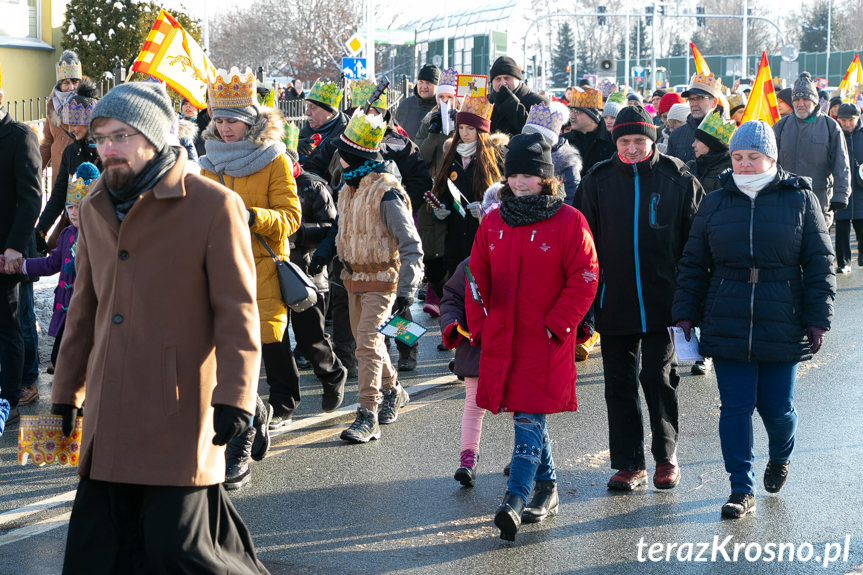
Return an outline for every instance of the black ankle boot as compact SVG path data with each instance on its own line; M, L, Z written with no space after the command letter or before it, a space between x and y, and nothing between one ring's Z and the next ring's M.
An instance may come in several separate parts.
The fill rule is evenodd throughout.
M522 514L522 521L525 523L537 523L543 521L546 517L558 514L559 500L556 482L549 480L536 481L532 499L525 508Z
M238 489L246 485L250 480L250 469L249 464L255 433L254 427L249 427L248 429L230 442L226 448L226 478L224 484L225 490L233 490Z
M521 523L521 515L524 508L524 502L520 497L514 494L507 492L495 515L494 522L501 532L500 536L502 540L513 541Z

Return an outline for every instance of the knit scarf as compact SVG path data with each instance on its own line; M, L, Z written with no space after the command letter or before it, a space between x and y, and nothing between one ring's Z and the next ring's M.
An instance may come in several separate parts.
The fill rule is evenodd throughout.
M130 185L121 190L113 190L106 184L106 188L115 210L118 219L121 223L140 196L145 192L153 188L167 171L173 167L177 160L179 153L179 149L167 146L164 150L156 155L135 178Z
M560 209L564 202L564 197L558 194L552 195L541 194L518 197L507 193L501 198L500 211L503 222L512 227L516 227L528 225L550 218Z
M244 177L257 173L263 169L279 156L286 153L286 145L280 141L266 141L262 143L256 143L246 140L235 142L225 142L218 140L206 140L206 155L199 159L199 164L202 169L218 174L226 174L232 177Z
M69 100L71 98L77 94L76 90L72 90L67 92L61 92L56 87L52 90L51 97L54 105L54 109L58 116L61 116L62 109Z
M766 171L759 174L732 174L734 182L741 191L752 199L755 199L759 192L772 182L776 176L779 169L775 163Z
M458 154L464 157L468 158L473 157L476 150L477 144L476 139L475 141L468 143L463 142L458 144L456 148Z

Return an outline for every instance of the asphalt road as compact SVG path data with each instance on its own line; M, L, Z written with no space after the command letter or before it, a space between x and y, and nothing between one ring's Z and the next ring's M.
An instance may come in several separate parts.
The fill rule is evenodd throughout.
M858 466L863 459L863 388L860 328L863 318L863 268L840 278L834 325L816 359L801 365L795 396L800 422L788 483L779 495L758 494L756 515L738 521L720 520L719 508L731 491L722 464L717 428L719 402L714 376L693 376L682 366L679 458L683 477L674 491L648 489L625 495L608 492L605 485L610 474L600 350L579 366L579 412L550 416L549 424L561 493L560 515L541 524L523 526L513 544L500 540L491 519L506 487L502 471L512 449L512 424L506 415L485 416L477 486L463 489L452 477L458 462L463 387L446 369L450 354L435 350L438 331L434 320L428 320L429 334L422 339L419 370L401 379L413 398L396 423L384 427L382 440L365 445L346 445L337 436L353 418L357 382L350 382L344 408L334 414L319 418L320 387L309 371L303 374L304 397L292 430L276 438L268 458L254 465L252 484L231 496L252 533L260 558L273 574L421 573L449 575L453 573L690 573L863 574L863 499ZM77 481L71 468L18 466L15 460L16 427L11 427L0 441L0 574L47 575L60 572L71 503ZM756 417L756 463L759 479L766 461L766 437ZM49 375L40 379L41 401L23 413L48 412Z

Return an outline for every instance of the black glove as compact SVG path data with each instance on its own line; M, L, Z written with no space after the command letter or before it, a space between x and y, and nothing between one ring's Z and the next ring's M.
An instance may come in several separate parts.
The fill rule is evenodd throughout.
M328 263L327 258L319 255L313 255L310 262L308 269L308 274L311 276L315 276L321 273Z
M407 312L413 302L413 298L408 296L398 296L395 300L393 307L393 315L404 317L405 312Z
M691 333L693 328L693 322L689 320L680 320L675 323L675 327L679 327L683 330L686 341L690 341L691 337Z
M847 208L848 204L846 203L835 202L831 202L829 208L831 212L836 212L841 210Z
M295 246L299 246L303 245L304 241L303 242L304 236L304 226L301 224L299 228L294 233L290 238L294 245Z
M311 141L307 139L303 139L298 142L297 147L297 152L299 157L304 158L309 156L313 152L314 148Z
M437 114L430 119L429 126L429 134L440 134L442 131L442 120L440 114Z
M513 105L517 104L519 101L513 92L508 86L502 85L495 93L494 100L495 98L495 105L507 105L511 103Z
M252 209L248 208L247 207L248 215L248 223L249 227L252 227L255 222L256 216L255 218L255 213Z
M250 425L252 414L233 406L217 404L214 407L214 417L213 422L215 435L212 441L214 445L225 445L245 431Z
M48 250L46 233L44 231L36 229L34 232L36 248L37 248L38 252L43 254L47 252Z
M826 330L815 326L806 326L806 333L810 348L811 353L814 354L818 352L822 346Z
M62 431L64 436L69 437L72 435L77 416L77 409L74 405L64 404L52 404L52 414L62 416Z

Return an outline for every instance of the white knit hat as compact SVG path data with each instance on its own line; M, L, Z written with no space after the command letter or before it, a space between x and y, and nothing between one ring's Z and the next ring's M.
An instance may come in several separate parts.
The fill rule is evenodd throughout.
M686 122L688 117L690 114L690 108L689 104L683 103L674 104L670 109L667 115L667 120L676 120L682 122Z

